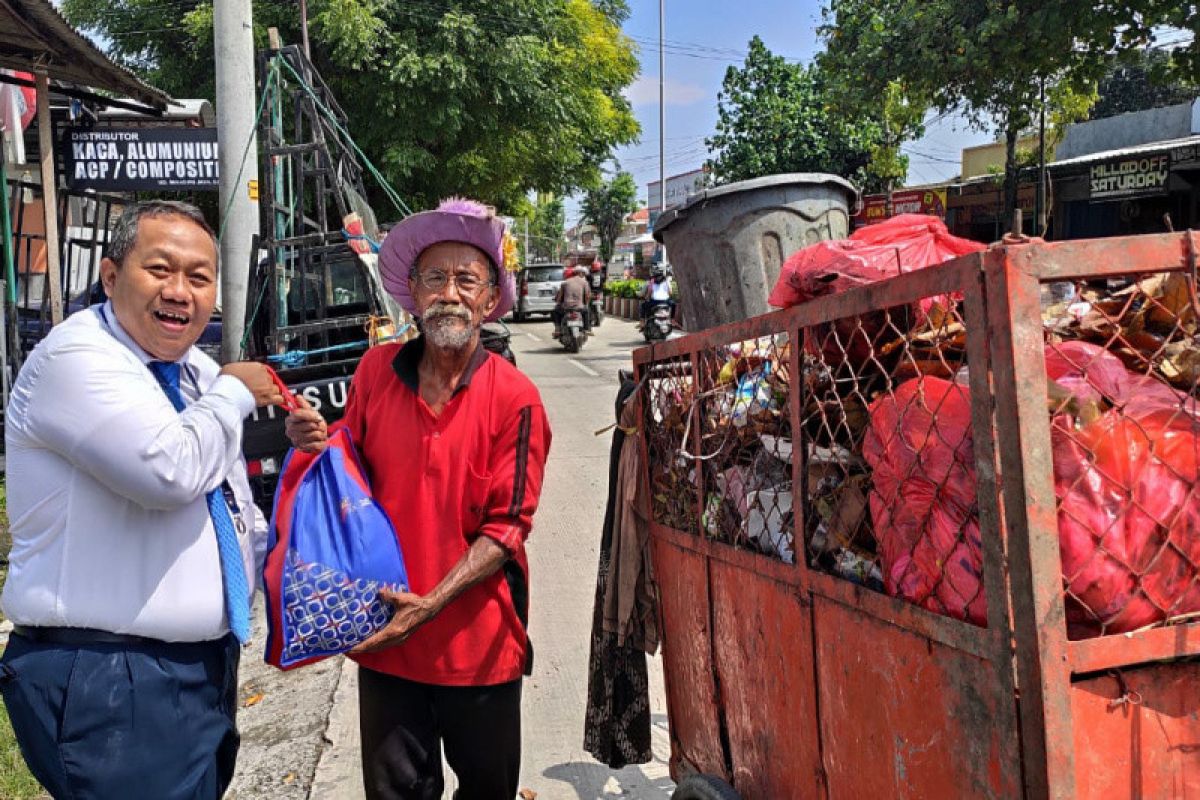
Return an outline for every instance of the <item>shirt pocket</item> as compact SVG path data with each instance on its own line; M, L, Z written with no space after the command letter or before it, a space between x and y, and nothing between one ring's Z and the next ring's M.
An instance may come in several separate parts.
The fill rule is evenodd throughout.
M493 480L493 474L488 472L480 474L469 460L466 465L466 485L463 492L464 500L464 534L468 540L473 540L479 532L489 510L489 497Z

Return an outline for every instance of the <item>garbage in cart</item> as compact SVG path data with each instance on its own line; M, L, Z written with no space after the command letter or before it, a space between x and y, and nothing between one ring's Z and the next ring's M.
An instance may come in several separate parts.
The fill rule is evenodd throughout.
M949 292L801 329L802 343L782 333L704 350L649 389L660 430L648 432L650 445L673 455L650 460L657 521L793 563L803 557L809 566L916 604L934 612L985 626L987 613L964 315L960 295ZM1200 473L1200 409L1195 398L1200 371L1196 289L1192 275L1169 273L1043 285L1043 338L1054 483L1069 633L1072 639L1129 631L1200 613ZM772 297L796 304L930 266L972 249L926 223L901 225L893 243L821 242L788 259ZM797 511L801 513L804 543L792 542ZM789 396L800 391L795 432ZM691 502L699 486L704 502Z

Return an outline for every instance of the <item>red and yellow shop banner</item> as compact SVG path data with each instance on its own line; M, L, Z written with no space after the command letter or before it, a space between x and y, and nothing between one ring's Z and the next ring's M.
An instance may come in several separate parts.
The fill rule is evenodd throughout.
M911 213L932 215L944 220L946 213L947 194L945 188L939 189L901 190L892 193L892 216ZM881 222L888 218L887 209L887 197L883 194L863 196L861 211L853 217L856 227Z

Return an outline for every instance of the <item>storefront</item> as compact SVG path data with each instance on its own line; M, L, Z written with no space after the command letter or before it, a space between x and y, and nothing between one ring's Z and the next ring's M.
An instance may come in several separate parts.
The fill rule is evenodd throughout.
M997 241L1012 229L1012 220L1004 212L1004 194L1003 177L988 177L969 181L952 187L947 200L947 226L953 235L986 243ZM1018 186L1018 206L1023 212L1024 233L1035 235L1034 215L1036 203L1036 187L1032 183L1024 182Z
M1051 165L1050 170L1057 239L1075 239L1163 232L1170 226L1177 230L1194 227L1200 224L1200 135L1183 139L1088 155Z

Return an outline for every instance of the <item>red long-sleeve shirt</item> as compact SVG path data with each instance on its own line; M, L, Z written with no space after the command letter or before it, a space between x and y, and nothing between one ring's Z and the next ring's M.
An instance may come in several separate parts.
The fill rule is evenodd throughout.
M440 685L490 685L514 680L522 675L530 652L522 618L527 609L528 564L524 547L538 503L551 434L541 398L532 382L507 362L480 346L442 413L436 417L420 395L417 368L425 342L421 338L405 344L371 348L358 365L348 396L344 420L363 458L375 498L381 503L397 532L413 593L424 594L434 589L480 534L495 539L511 553L511 563L459 596L401 645L355 658L365 667L411 680Z

